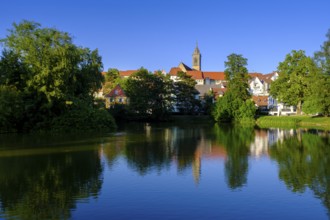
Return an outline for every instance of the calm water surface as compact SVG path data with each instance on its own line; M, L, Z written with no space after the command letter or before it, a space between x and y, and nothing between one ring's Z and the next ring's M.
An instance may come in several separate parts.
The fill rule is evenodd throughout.
M229 219L330 219L330 132L315 131L270 129L264 130L251 128L225 127L214 125L191 124L187 126L169 125L130 124L116 133L104 135L77 135L68 137L56 136L0 136L0 219L7 219Z

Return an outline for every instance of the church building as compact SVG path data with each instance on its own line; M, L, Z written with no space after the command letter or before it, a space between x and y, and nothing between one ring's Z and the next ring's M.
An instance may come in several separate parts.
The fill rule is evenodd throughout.
M224 72L208 71L202 71L202 56L197 44L192 55L192 68L182 62L176 67L171 68L169 73L170 77L173 81L177 81L178 79L177 73L181 71L186 73L186 74L191 76L197 83L195 87L199 92L200 99L203 99L204 95L211 92L217 96L221 96L226 89L226 83L225 76Z

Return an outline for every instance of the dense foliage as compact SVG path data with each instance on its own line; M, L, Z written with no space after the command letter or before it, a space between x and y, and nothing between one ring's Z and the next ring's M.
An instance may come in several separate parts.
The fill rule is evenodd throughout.
M201 103L200 102L196 97L196 95L200 94L198 92L195 88L196 82L190 75L188 75L184 72L179 72L177 73L178 79L174 84L174 89L175 99L176 105L180 113L187 114L193 114L199 111L201 107Z
M105 80L103 86L103 94L105 95L109 93L115 86L119 84L121 85L125 84L125 78L122 78L120 77L118 69L113 68L109 68L107 72L106 72L104 76Z
M253 119L255 114L256 108L251 100L251 95L249 94L248 75L248 71L246 67L247 63L247 59L240 55L236 54L232 54L228 56L228 61L225 62L226 69L225 71L226 79L228 82L228 88L226 92L223 97L218 98L216 105L213 112L214 119L221 122L240 121L249 119Z
M168 117L172 107L171 86L171 82L168 77L166 77L160 73L153 74L149 72L146 69L142 68L140 70L130 76L126 81L124 85L125 90L126 94L129 98L128 110L133 119L146 120L164 120Z
M324 75L330 76L330 29L329 29L326 35L327 39L321 46L320 50L315 53L314 58L320 68L321 68Z
M0 79L1 91L7 91L1 94L1 106L5 103L14 103L16 109L12 108L4 107L0 109L0 117L2 130L7 131L28 131L34 129L51 129L53 121L62 120L58 118L71 113L72 109L68 103L77 102L78 105L83 102L89 108L93 109L93 94L100 89L103 81L103 77L101 73L102 63L97 50L91 51L90 49L79 47L73 44L72 39L68 33L59 31L53 28L42 28L40 24L34 22L24 21L18 24L14 23L13 29L9 30L9 35L1 41L4 47L0 62ZM114 124L103 124L104 127L113 128ZM86 123L87 128L88 121L81 121L81 123ZM67 124L75 123L75 119ZM71 120L70 116L67 120Z
M310 83L310 88L305 102L303 106L303 111L306 113L320 113L326 116L330 116L330 28L326 36L328 38L321 47L320 51L317 51L314 56L314 59L320 69L320 71L315 76L311 78Z
M279 75L278 79L273 82L271 86L270 92L272 96L276 98L280 101L288 105L292 105L297 106L297 114L301 114L302 105L307 95L310 78L314 77L317 74L318 70L316 65L311 58L306 56L304 50L297 51L293 50L290 54L286 55L286 57L284 61L280 63L278 67Z

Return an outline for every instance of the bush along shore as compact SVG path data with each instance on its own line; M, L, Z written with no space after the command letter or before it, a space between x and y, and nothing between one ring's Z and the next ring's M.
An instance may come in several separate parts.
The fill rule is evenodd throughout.
M264 128L276 127L281 128L295 128L299 127L306 128L313 128L317 129L330 130L330 117L323 117L301 116L260 116L256 121L256 123L259 127Z

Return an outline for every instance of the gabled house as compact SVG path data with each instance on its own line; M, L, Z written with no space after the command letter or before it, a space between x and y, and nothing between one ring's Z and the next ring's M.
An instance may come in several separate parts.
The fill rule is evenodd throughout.
M267 76L260 73L249 73L250 78L249 81L250 93L253 95L267 95L268 97L269 93L270 85L272 81L270 77L269 79Z
M127 70L125 71L119 71L119 74L121 78L127 78L133 74L134 73L138 72L138 70Z
M267 110L268 108L268 96L259 96L253 95L252 98L255 104L258 108L260 110Z
M112 89L109 93L104 96L106 100L106 108L110 108L115 106L116 105L124 105L128 104L129 100L125 93L125 92L120 85L116 85L114 89Z

